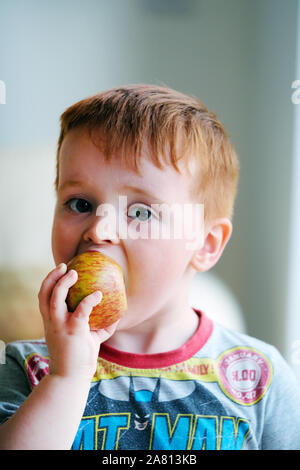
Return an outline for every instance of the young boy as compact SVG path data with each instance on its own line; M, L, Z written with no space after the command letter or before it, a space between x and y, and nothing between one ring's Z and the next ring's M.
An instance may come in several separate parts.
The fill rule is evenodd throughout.
M62 113L57 155L57 172L55 187L57 196L52 235L53 256L56 266L43 281L39 294L39 305L45 328L45 340L12 343L6 347L6 363L0 367L0 449L150 449L157 450L242 449L300 449L300 396L298 386L289 368L275 348L251 337L230 331L211 321L204 313L189 306L188 291L193 275L210 269L217 263L231 235L231 222L238 177L238 160L220 121L198 100L164 87L137 85L110 90L80 101ZM129 308L122 319L105 330L90 331L88 321L92 308L101 301L101 293L96 292L83 299L73 314L69 313L66 304L67 292L77 279L76 271L66 272L66 265L75 255L93 250L102 252L115 260L123 270ZM204 208L204 227L191 230L203 204ZM117 216L103 217L100 207L111 207ZM172 236L175 225L180 236Z

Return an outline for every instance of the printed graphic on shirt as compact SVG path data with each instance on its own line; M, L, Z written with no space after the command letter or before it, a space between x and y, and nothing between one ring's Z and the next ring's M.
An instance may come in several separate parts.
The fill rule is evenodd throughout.
M272 365L268 359L260 352L252 348L240 347L236 347L226 351L218 358L217 362L218 366L219 384L226 395L234 401L243 405L252 405L258 402L266 392L272 380Z
M272 379L272 365L268 358L259 351L253 348L243 347L235 347L225 351L215 360L208 358L200 358L194 357L184 362L160 369L135 369L135 376L161 377L172 380L188 380L195 380L203 382L217 382L221 389L230 399L239 404L246 405L252 405L256 403L261 399L268 389ZM43 376L49 374L49 358L33 353L28 356L25 361L25 367L31 386L36 387ZM131 370L126 367L108 362L103 359L99 358L96 372L92 382L97 382L102 378L110 379L125 375L129 375Z
M163 377L172 380L186 380L186 378L198 380L205 382L217 382L218 380L216 362L210 358L202 358L192 357L190 359L180 363L157 369L134 369L134 376ZM130 368L114 363L109 362L101 358L98 358L97 370L92 380L96 382L104 378L106 379L110 379L125 375L130 375L132 371Z
M261 399L268 389L272 379L272 365L268 358L254 348L244 347L236 347L225 351L215 360L208 358L200 358L194 357L181 363L160 369L135 369L134 374L144 376L148 374L149 377L161 377L173 380L190 380L192 379L203 382L217 382L222 391L233 401L239 404L246 405L252 405L256 403ZM124 375L128 375L130 369L119 365L110 363L99 359L96 373L93 380L97 381L104 377L109 379Z
M33 353L26 357L24 365L29 381L32 387L36 387L44 376L49 374L49 358L40 355L35 353Z
M227 415L226 411L220 401L200 383L194 380L172 380L160 378L125 376L120 376L113 379L104 379L94 384L90 392L84 415L72 447L73 450L85 450L100 449L105 450L132 449L173 450L198 450L205 449L209 450L242 449L246 440L250 434L250 425L247 420Z
M229 416L221 401L207 389L206 383L216 383L228 399L243 406L254 406L262 399L269 387L272 379L272 363L260 352L253 348L243 347L235 347L225 351L216 359L194 357L181 363L159 369L133 369L98 358L97 370L93 378L86 408L73 444L73 449L101 449L105 450L122 449L185 450L208 449L242 449L251 437L251 431L249 421L239 416ZM49 373L49 358L36 354L29 354L24 364L31 386L35 387L43 377Z

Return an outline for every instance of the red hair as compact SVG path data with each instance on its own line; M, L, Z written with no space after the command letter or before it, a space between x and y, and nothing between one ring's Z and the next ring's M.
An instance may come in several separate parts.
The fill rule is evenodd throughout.
M126 164L138 172L143 146L148 142L152 161L157 167L162 168L163 163L170 164L179 172L178 163L180 159L187 164L192 160L196 160L196 168L194 176L194 184L190 191L204 204L205 218L232 217L234 203L237 187L239 169L238 158L231 142L218 118L198 99L165 87L151 85L139 84L110 89L82 100L67 108L60 118L61 128L58 142L55 187L57 192L59 180L59 154L62 143L69 130L77 128L86 128L93 142L100 146L108 161L116 154L125 160Z

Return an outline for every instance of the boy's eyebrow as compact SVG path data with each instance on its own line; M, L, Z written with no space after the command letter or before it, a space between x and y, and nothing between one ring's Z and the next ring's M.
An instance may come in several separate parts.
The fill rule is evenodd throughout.
M121 189L126 191L130 191L134 192L138 194L145 195L158 202L159 203L163 204L165 202L158 198L154 195L154 194L145 189L138 187L130 185L125 185L127 186L123 186Z
M137 186L127 185L126 185L121 188L122 191L130 191L134 192L138 194L145 195L156 201L161 204L164 204L165 202L158 198L153 194L145 189L141 188ZM84 184L84 182L75 180L69 180L62 184L58 189L62 192L66 187L73 186L79 186L83 184Z
M62 191L66 188L70 186L79 186L85 183L81 181L72 180L68 180L70 181L67 181L60 186L58 186L58 190Z

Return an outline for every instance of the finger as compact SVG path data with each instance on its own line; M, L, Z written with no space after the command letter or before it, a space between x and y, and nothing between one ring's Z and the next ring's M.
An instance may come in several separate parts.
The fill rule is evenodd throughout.
M67 268L66 264L61 263L54 269L49 273L42 283L40 290L38 294L40 312L41 312L43 319L47 319L49 315L50 310L49 305L50 300L53 289L57 282L65 273Z
M84 325L88 325L88 320L93 308L101 302L102 298L102 291L96 291L91 294L87 295L84 299L83 298L75 310L71 315L69 322L70 326L74 326L75 327L80 324Z
M66 303L66 300L70 287L76 283L78 279L78 273L74 270L70 270L57 282L53 290L52 295L50 299L50 317L52 321L57 322L64 322L67 317L68 311Z
M120 321L120 319L116 321L116 322L109 326L105 328L100 330L92 331L91 333L96 337L100 344L107 340L107 339L113 335L116 330L118 325Z

